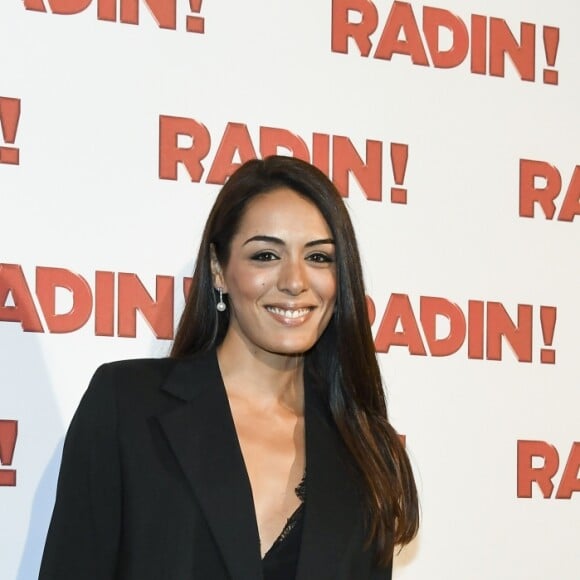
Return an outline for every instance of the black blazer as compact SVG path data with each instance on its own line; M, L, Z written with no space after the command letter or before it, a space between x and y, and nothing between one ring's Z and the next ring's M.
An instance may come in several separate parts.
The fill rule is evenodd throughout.
M40 570L39 580L262 580L259 540L251 490L215 352L184 359L151 359L116 362L98 368L71 423L64 447L55 505ZM324 403L311 384L305 386L306 469L308 474L303 534L297 576L297 580L390 580L392 570L374 566L371 552L364 549L364 523L356 484L345 450Z

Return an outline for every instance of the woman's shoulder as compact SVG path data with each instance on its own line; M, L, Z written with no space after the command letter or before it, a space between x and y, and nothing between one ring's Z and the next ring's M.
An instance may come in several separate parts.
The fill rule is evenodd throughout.
M81 401L81 407L98 408L105 406L114 410L118 416L135 416L141 414L155 414L172 408L181 401L194 399L196 393L206 385L215 383L219 378L219 369L214 351L189 355L181 358L148 358L121 360L102 364L97 368Z
M131 359L114 361L101 364L94 373L90 382L89 389L108 389L129 388L133 385L140 385L142 389L148 386L158 385L164 381L171 372L177 361L171 358L143 358L139 359Z
M166 358L145 358L118 360L101 364L94 373L94 377L100 379L106 377L115 380L141 380L149 382L161 379L167 376L178 362L177 359L165 357Z
M91 380L87 393L95 392L105 397L112 397L120 404L124 403L129 405L149 402L151 404L161 403L168 398L172 400L177 399L189 400L195 394L197 383L204 384L209 380L214 380L220 375L214 350L209 352L197 353L180 358L147 358L122 360L105 363L98 367Z
M142 358L113 361L101 364L94 373L81 403L92 405L108 400L116 406L120 405L132 405L159 396L161 389L177 363L177 359L167 358Z

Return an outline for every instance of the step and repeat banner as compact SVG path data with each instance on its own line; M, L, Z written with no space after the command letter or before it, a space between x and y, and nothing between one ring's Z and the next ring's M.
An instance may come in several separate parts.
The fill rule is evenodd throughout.
M334 180L349 207L361 245L374 334L393 424L405 437L420 489L423 522L418 538L395 557L396 580L577 580L580 576L580 153L577 142L580 131L580 6L566 1L442 0L430 3L377 0L1 0L0 21L0 578L30 580L36 575L52 507L64 432L96 366L108 360L167 355L184 299L204 221L221 185L243 160L279 153L311 160Z

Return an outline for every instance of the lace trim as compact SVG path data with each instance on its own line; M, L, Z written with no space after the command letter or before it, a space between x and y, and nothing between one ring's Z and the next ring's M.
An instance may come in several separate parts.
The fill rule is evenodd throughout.
M281 544L295 527L299 520L304 507L304 503L306 498L306 474L305 472L295 491L296 496L301 500L301 504L298 507L287 520L285 525L282 531L265 555L266 556L274 549Z
M304 503L306 495L306 474L305 472L301 480L298 485L295 489L295 493L297 497L301 500L302 503Z

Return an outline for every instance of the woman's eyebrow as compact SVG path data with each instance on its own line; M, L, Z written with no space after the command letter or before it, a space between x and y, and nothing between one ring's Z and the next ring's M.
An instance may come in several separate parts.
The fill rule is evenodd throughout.
M334 239L330 238L326 238L324 239L320 239L311 241L306 243L305 246L306 247L316 246L317 245L330 244L334 245L335 244Z
M281 239L273 236L263 235L258 235L251 237L244 242L243 245L247 244L254 241L258 241L272 243L278 245L284 245L284 241Z
M246 240L243 245L256 241L270 243L278 245L285 245L285 242L281 239L274 236L262 235L256 235ZM305 244L305 247L310 247L318 245L327 244L335 244L334 240L331 238L324 238L310 241Z

